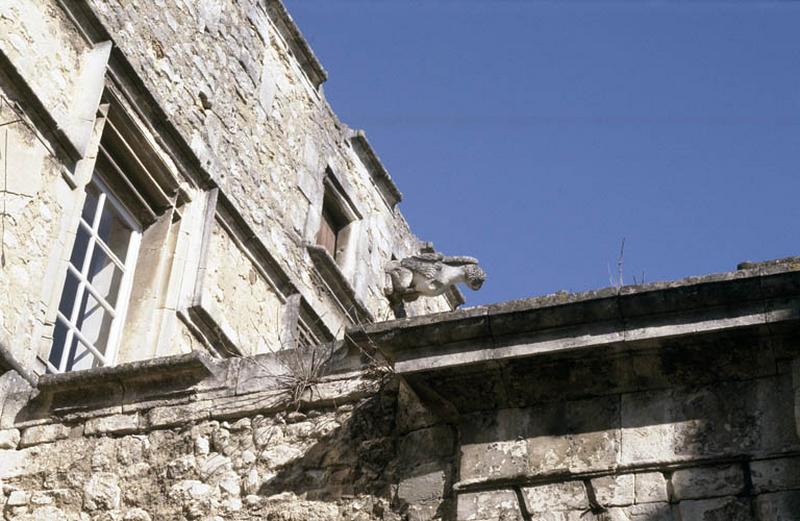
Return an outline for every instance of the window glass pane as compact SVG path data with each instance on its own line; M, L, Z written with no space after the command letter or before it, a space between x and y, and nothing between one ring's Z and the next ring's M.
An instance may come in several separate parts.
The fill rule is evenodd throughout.
M86 188L86 197L82 213L82 218L91 226L94 221L94 217L99 198L99 189L91 182Z
M101 248L95 247L93 253L90 267L87 277L93 287L111 306L116 307L117 297L123 273Z
M98 231L99 236L102 240L117 257L120 261L124 262L130 240L131 232L130 228L119 215L111 202L107 201L103 208Z
M110 348L110 335L115 322L114 316L122 310L120 293L124 277L132 275L124 265L134 234L133 229L123 217L128 215L122 210L118 210L101 184L96 180L86 186L86 197L70 258L71 268L81 272L86 265L86 281L81 282L82 277L67 271L58 310L66 319L58 319L53 332L53 343L48 360L53 367L69 371L95 367L103 365L102 357ZM78 293L81 287L85 288L78 302ZM75 324L71 323L74 314ZM92 227L97 221L97 228Z
M80 271L82 268L85 256L87 251L90 234L83 226L79 224L72 252L70 259L70 263Z
M53 334L53 343L49 357L49 362L55 367L59 369L67 333L67 327L59 320L57 320Z
M65 370L68 371L81 370L88 369L102 365L100 361L96 359L89 349L75 338L72 342L69 356Z
M68 318L70 318L73 310L79 283L78 279L72 274L68 270L59 306L59 311Z
M112 321L112 317L100 303L90 294L87 291L82 298L80 312L77 320L77 324L78 329L82 334L99 352L104 353L107 343Z

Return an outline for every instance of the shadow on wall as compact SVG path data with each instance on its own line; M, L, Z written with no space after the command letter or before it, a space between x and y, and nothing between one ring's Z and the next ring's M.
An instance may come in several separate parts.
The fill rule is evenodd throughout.
M754 335L698 338L690 345L672 342L657 348L635 351L620 350L599 356L545 357L502 364L490 374L466 371L444 376L435 373L411 379L446 398L462 413L461 428L464 444L568 436L604 432L617 441L623 431L635 431L651 444L658 436L647 436L659 432L672 435L681 446L674 446L674 456L712 456L716 454L790 446L798 442L794 421L792 381L789 366L793 348L776 345L777 340ZM622 463L632 463L640 459L635 453L626 453Z
M493 365L483 375L473 371L459 374L415 376L417 385L426 385L461 409L458 520L511 519L563 519L613 519L643 521L793 519L800 510L800 478L779 477L800 474L800 448L795 415L791 362L799 353L795 335L774 336L761 332L695 337L690 345L675 341L637 351L611 350L600 355L540 358Z
M419 417L411 418L414 397L405 392L399 392L399 383L395 377L387 377L380 392L353 405L343 405L336 410L339 421L333 418L321 419L313 412L288 414L287 419L305 418L282 428L267 428L259 433L259 427L253 424L257 442L264 446L256 457L260 461L279 461L286 455L296 454L265 478L258 489L258 495L269 497L287 493L318 501L336 501L346 498L369 496L388 499L394 513L380 512L375 519L405 519L394 515L431 519L454 519L454 505L450 495L455 445L454 429L450 426L431 424L439 421L432 417L420 425ZM312 422L326 434L298 452L281 444L287 441L286 432L300 433L310 428Z

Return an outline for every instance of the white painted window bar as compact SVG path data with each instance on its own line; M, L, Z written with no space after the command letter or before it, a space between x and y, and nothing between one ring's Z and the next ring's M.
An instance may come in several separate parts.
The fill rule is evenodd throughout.
M95 176L86 188L87 194L70 258L53 336L53 343L47 363L48 372L57 373L113 364L119 337L126 311L142 229L110 192L103 182Z

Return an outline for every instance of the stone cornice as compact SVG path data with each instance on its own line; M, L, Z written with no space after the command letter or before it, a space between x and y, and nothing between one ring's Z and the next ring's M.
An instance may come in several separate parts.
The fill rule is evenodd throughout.
M369 172L372 179L386 203L392 210L402 199L402 194L394 182L383 164L367 139L365 132L363 130L353 131L351 138L351 142L356 153Z
M748 265L739 271L636 286L626 286L579 293L563 293L386 322L351 329L348 334L355 339L369 337L394 363L399 374L428 373L472 367L476 370L505 361L544 355L565 354L594 347L642 344L651 345L665 339L788 322L800 320L800 258L796 257Z
M317 90L327 79L327 73L323 67L300 30L286 9L281 0L266 0L267 12L283 38L287 42L301 67Z

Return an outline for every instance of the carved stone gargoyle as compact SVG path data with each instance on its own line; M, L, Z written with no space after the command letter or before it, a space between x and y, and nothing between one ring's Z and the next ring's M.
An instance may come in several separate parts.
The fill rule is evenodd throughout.
M464 283L474 290L479 290L486 278L486 274L478 264L478 260L472 257L462 256L446 256L438 252L428 243L417 254L398 261L392 261L386 268L386 284L384 291L391 304L396 317L401 318L406 316L404 303L413 301L422 296L439 296L458 283Z

